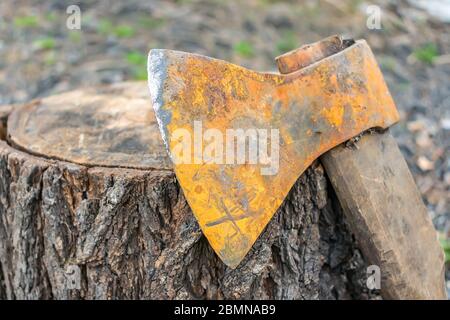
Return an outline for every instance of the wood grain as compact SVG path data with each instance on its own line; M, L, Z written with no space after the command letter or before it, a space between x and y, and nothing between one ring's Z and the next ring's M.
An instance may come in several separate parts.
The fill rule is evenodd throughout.
M0 139L5 140L6 138L6 129L8 116L10 113L12 109L12 106L10 105L1 105L0 108Z
M164 148L158 126L148 98L148 88L144 82L130 82L101 87L80 89L34 101L14 110L8 120L9 142L17 147L27 152L45 157L69 161L80 164L92 166L98 165L105 166L144 169L165 169L170 170L172 166L169 158Z
M354 148L350 148L340 145L322 156L321 161L344 209L345 216L367 260L380 267L382 277L381 290L383 297L395 299L447 299L444 283L444 254L438 243L438 237L412 176L395 140L388 132L363 135Z

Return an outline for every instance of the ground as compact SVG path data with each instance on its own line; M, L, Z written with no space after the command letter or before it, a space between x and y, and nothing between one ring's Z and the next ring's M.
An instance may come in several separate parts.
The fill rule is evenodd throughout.
M434 11L434 16L412 4L422 1L398 1L324 0L286 1L264 0L236 1L215 0L209 1L182 0L164 1L66 1L58 0L24 1L3 0L0 4L0 104L19 104L26 101L79 87L135 79L146 80L146 54L150 48L167 48L198 53L228 60L254 69L275 71L274 57L299 46L335 34L356 38L365 38L373 50L401 114L401 121L392 130L411 169L449 258L450 250L450 81L450 25L445 6ZM69 30L66 25L68 5L77 4L81 10L81 30ZM377 28L376 12L379 8L381 28Z

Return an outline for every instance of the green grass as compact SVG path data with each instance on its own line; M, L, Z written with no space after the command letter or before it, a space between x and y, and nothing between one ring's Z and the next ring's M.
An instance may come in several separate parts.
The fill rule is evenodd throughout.
M55 12L51 12L45 15L45 19L50 22L55 22L57 19L57 14Z
M299 46L298 43L297 39L294 32L292 31L285 31L279 41L277 42L276 46L277 50L277 54L282 54L290 51L297 48Z
M132 78L135 80L147 80L147 72L146 68L135 68L131 70L132 72Z
M35 16L20 16L14 18L14 24L16 27L23 28L30 28L37 27L39 23L38 22L38 18Z
M113 27L113 23L110 20L106 19L101 19L97 27L97 31L102 34L109 35L107 34L112 34L114 29Z
M132 37L135 33L135 29L132 27L128 25L120 25L114 28L114 35L118 37L119 38L128 38Z
M240 41L234 45L234 52L240 56L246 58L250 58L254 56L254 50L253 46L250 42L246 41Z
M430 43L416 49L413 53L416 58L423 63L432 64L435 59L438 55L438 49L436 45L431 43Z
M126 54L126 59L128 63L133 65L140 66L145 66L147 62L147 59L145 55L138 51L132 51Z
M147 78L147 71L146 67L147 63L147 58L145 55L138 51L131 51L126 54L125 58L130 67L129 69L134 80L146 80Z
M40 50L49 50L55 48L56 44L56 42L54 38L48 37L44 37L33 41L32 46Z
M97 31L102 34L107 35L112 35L119 38L128 38L133 36L136 32L136 30L131 26L123 24L121 25L115 26L112 21L111 21L107 19L101 19L97 27Z
M75 30L71 30L69 33L69 40L72 42L77 44L81 42L81 32Z
M445 254L445 259L446 263L450 263L450 239L445 239L444 237L440 237L440 242Z

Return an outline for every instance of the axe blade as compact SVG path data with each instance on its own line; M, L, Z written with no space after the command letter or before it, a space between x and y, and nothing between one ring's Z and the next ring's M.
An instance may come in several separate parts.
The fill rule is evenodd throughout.
M255 72L227 62L199 55L160 49L150 51L148 62L148 77L151 98L164 142L173 161L175 173L190 206L210 244L225 264L232 268L237 267L279 207L298 178L315 159L328 150L370 128L386 128L398 121L398 113L370 49L364 41L357 41L354 45L317 63L288 75L283 75ZM244 153L238 153L243 144Z

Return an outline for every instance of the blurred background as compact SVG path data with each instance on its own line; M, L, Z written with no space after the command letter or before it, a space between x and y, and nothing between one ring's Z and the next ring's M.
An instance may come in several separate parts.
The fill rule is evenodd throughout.
M401 121L392 130L411 169L441 240L447 259L447 288L450 293L450 89L450 0L369 1L357 0L321 0L287 1L265 0L229 1L224 0L120 1L107 0L89 1L38 0L34 1L2 0L0 4L0 104L18 104L37 98L85 86L146 79L146 55L150 48L166 48L199 53L231 61L256 70L275 71L274 57L306 43L313 42L334 34L355 38L365 38L373 50L401 114ZM67 12L69 5L77 5L80 10L79 30L73 23L74 11Z

